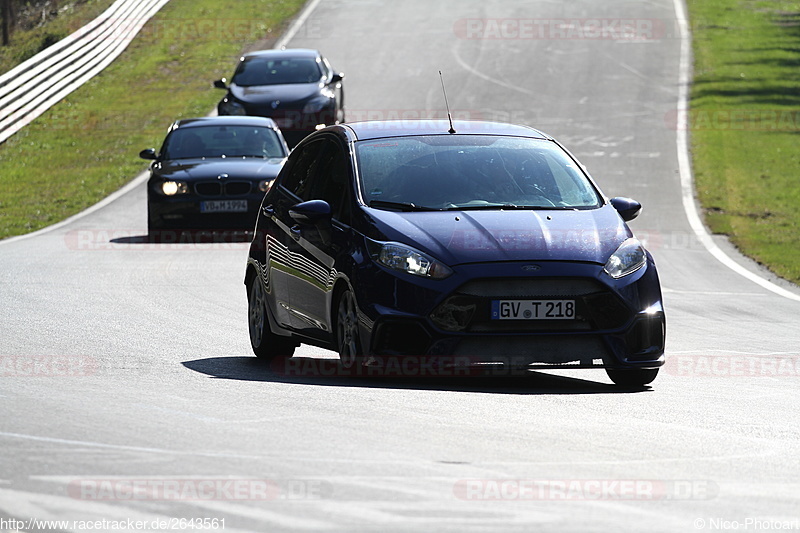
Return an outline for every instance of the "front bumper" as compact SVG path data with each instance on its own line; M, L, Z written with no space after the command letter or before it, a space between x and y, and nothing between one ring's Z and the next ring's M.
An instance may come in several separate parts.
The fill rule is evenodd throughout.
M264 193L259 194L233 198L238 201L246 200L247 206L246 211L230 212L204 212L201 206L202 202L224 200L224 198L201 198L194 195L171 197L159 197L151 196L148 201L148 226L152 229L175 229L188 230L195 229L218 230L240 230L253 231L259 207Z
M374 356L408 356L456 358L462 361L501 363L514 366L541 365L565 365L576 367L653 368L663 365L666 327L657 272L651 258L646 267L622 279L615 280L607 276L598 264L555 262L538 262L541 268L532 275L521 275L520 263L504 263L461 266L448 280L436 281L385 271L375 272L373 283L364 284L370 292L357 297L365 317L363 338L369 339L364 351ZM491 301L501 299L567 299L576 301L576 318L569 320L494 320L490 318Z

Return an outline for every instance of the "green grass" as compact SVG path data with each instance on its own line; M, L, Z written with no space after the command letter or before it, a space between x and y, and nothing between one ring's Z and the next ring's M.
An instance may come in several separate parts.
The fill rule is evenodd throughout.
M211 87L212 80L230 75L241 52L260 40L268 47L267 39L277 39L285 21L299 10L304 0L237 0L231 3L212 0L173 0L164 7L116 61L96 77L0 146L0 238L26 233L57 222L88 207L119 188L147 167L147 163L137 157L141 149L159 145L170 123L176 119L206 115L224 93Z
M697 191L708 225L713 232L727 235L738 248L779 275L796 283L800 282L800 2L775 0L688 0L694 42L695 78L691 95L690 130Z

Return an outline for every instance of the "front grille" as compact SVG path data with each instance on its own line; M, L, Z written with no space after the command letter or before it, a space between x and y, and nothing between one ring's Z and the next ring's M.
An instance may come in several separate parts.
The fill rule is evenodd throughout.
M247 195L250 191L252 186L250 182L240 181L242 182L229 182L224 185L224 191L227 196L236 196Z
M470 281L459 288L458 293L473 296L511 299L512 298L539 298L577 296L587 295L605 289L600 283L594 280L583 278L525 278L523 279L487 279Z
M217 181L213 182L200 182L195 184L195 189L198 195L207 196L222 196L222 184Z
M429 317L436 326L445 331L479 333L525 333L605 330L622 327L631 319L632 313L618 297L598 281L587 278L524 278L520 279L487 279L471 281L463 285L434 309ZM491 320L492 301L505 299L534 300L561 299L575 300L575 319L553 320Z
M249 194L252 189L252 183L245 181L233 181L229 182L217 181L207 181L203 182L199 182L195 184L195 190L198 195L205 196L243 196Z

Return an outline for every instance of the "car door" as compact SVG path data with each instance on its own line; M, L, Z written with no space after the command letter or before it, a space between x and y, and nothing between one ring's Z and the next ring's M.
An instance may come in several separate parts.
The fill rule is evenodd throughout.
M303 263L297 239L299 235L295 228L296 224L289 214L291 207L303 201L310 191L311 180L318 160L319 142L307 144L293 151L286 164L284 171L276 184L277 190L268 194L262 207L262 215L270 219L266 236L266 255L265 264L267 273L268 285L274 304L272 311L276 319L282 326L292 329L303 329L306 324L295 313L291 303L291 294L298 284L298 279L303 279L308 276L308 267Z
M304 267L310 275L304 278L299 277L294 280L290 298L295 314L306 321L305 335L328 341L332 332L331 308L334 285L339 276L337 268L341 263L341 259L352 247L350 221L352 205L352 196L350 188L352 169L346 146L342 141L332 135L324 137L319 147L319 158L304 200L323 200L331 206L331 219L317 224L298 224L293 228L297 235L296 240Z

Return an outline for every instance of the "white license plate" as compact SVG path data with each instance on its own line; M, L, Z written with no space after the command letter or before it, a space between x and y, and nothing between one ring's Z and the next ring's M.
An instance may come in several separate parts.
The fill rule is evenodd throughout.
M576 313L575 306L575 300L492 300L491 319L496 320L568 320L575 319Z
M247 212L247 200L220 200L218 201L209 201L201 202L200 207L201 212L206 213L233 212Z

